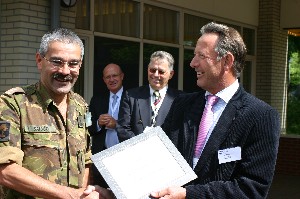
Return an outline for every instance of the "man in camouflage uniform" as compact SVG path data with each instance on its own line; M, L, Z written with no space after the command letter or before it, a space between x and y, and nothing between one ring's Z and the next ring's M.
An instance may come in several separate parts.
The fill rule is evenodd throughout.
M36 62L41 75L38 83L32 85L10 89L0 97L0 125L5 125L0 140L0 181L3 191L1 198L64 198L110 198L112 193L103 188L91 186L87 187L89 183L89 169L91 162L87 127L90 122L87 105L83 98L71 90L78 77L84 51L83 43L78 36L70 30L60 28L43 35L39 51L36 55Z

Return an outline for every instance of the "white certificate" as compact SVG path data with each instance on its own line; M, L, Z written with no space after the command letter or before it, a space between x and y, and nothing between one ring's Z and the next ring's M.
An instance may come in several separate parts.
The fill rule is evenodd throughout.
M112 147L98 153L92 156L92 160L99 171L115 195L119 199L134 199L149 198L151 191L157 191L170 186L181 186L189 182L197 177L192 169L178 151L160 127L152 127L147 129L141 134Z

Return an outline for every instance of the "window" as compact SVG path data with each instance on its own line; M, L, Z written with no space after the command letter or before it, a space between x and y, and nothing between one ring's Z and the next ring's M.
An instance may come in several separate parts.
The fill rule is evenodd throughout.
M185 14L184 17L184 45L187 46L196 46L196 43L200 35L200 30L202 26L208 23L213 20L204 18L191 15L187 14Z
M93 92L95 95L99 94L108 89L102 79L102 73L103 69L107 64L112 63L118 64L122 69L125 75L124 77L123 84L126 89L139 86L139 43L121 40L107 38L101 37L95 37L94 48L94 87Z
M145 4L144 9L144 36L142 36L146 39L166 42L171 43L178 43L179 39L178 34L179 36L178 29L179 25L178 18L178 12L174 11Z
M90 28L90 14L89 16L90 10L90 1L88 0L79 0L76 4L76 14L75 27L79 29L89 30Z
M194 54L194 50L189 50L187 48L184 52L184 57L183 74L183 90L186 92L195 92L199 90L200 89L197 85L197 76L195 71L191 66L190 68L190 63L193 58Z
M95 31L100 32L133 37L139 37L139 3L135 1L129 0L95 0L94 12L95 28L94 26Z
M246 42L247 50L247 54L250 55L255 55L255 31L254 29L244 28L243 29L243 37L245 44Z

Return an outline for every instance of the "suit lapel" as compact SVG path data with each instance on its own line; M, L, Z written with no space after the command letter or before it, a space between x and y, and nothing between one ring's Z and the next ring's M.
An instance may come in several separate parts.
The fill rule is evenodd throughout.
M104 107L103 105L104 111L104 113L108 113L109 111L109 104L110 96L108 92L107 97L106 95L104 99L103 103L104 101Z
M174 99L174 96L171 90L172 89L168 89L161 105L159 110L158 115L156 119L156 126L161 126L164 121L164 120L166 117Z
M138 97L137 104L138 102L138 107L136 107L140 110L138 110L140 113L142 122L144 127L152 125L151 124L150 122L151 118L151 109L150 102L151 104L150 97L150 93L149 86L146 86L141 90L140 97ZM141 108L142 106L142 110Z

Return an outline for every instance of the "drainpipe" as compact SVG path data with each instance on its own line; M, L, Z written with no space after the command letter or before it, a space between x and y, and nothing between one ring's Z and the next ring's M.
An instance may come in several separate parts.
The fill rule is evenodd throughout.
M51 20L50 18L51 24L51 29L57 28L60 27L60 0L51 0Z

